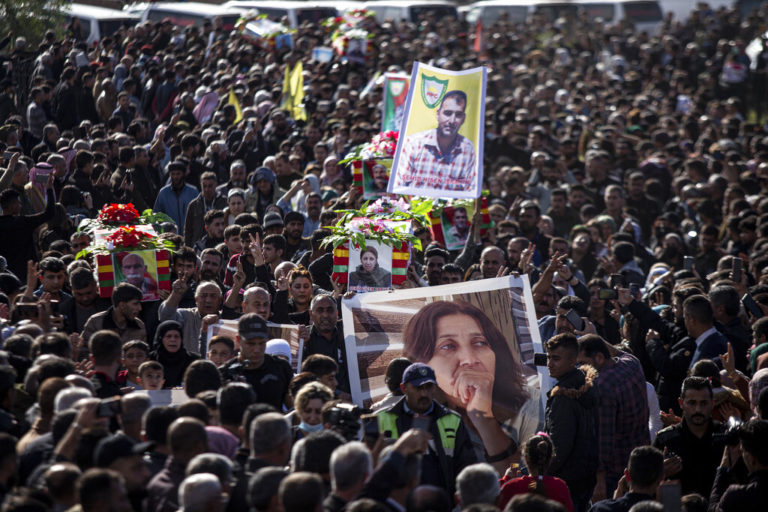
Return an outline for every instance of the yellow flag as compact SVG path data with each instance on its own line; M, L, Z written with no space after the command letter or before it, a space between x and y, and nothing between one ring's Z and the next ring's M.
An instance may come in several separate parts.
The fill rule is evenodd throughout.
M235 120L233 124L237 124L243 119L242 110L238 100L234 93L233 88L230 88L229 91L228 99L227 103L234 106L236 111L236 116Z
M294 120L298 121L300 120L305 121L307 118L306 113L302 105L304 96L303 87L304 87L303 72L303 67L301 62L297 62L293 69L286 67L282 91L283 99L282 108L286 109Z

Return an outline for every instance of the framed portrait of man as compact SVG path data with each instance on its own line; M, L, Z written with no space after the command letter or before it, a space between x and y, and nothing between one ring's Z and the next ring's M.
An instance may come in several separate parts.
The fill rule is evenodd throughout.
M142 300L159 300L158 287L159 281L156 254L155 250L141 250L143 251L123 252L117 252L112 254L115 281L115 285L124 282L134 285L142 291Z
M392 177L389 186L389 193L442 198L477 198L481 194L485 105L486 68L482 67L459 71L445 70L417 62L414 66L410 82L405 111L392 168Z
M450 251L461 250L465 244L471 228L470 220L473 213L474 208L470 206L449 206L442 209L441 222L445 243L445 248Z
M389 159L382 159L380 160L367 160L363 161L362 171L363 175L363 198L367 200L372 199L374 200L387 195L387 189L392 161Z

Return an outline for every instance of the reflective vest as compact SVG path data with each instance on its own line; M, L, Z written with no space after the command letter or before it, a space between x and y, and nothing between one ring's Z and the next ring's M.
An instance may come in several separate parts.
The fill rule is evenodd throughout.
M441 445L444 451L447 456L453 456L456 436L461 422L460 416L452 412L439 417L436 422L439 432ZM383 433L389 431L391 439L397 439L399 435L396 423L398 416L392 412L382 411L377 414L379 432Z

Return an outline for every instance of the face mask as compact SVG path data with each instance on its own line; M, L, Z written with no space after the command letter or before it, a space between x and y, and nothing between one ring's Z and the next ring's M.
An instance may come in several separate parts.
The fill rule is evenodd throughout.
M323 430L323 424L321 423L316 424L318 425L310 425L303 421L299 424L299 428L308 433L312 433L317 432Z

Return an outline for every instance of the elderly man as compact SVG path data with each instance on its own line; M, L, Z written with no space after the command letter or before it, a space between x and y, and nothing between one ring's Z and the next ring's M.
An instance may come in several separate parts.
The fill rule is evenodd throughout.
M222 295L221 290L215 282L205 281L198 284L195 293L195 300L196 306L192 308L179 308L179 303L190 286L187 277L183 275L173 283L171 293L167 299L161 303L158 312L160 322L168 320L175 320L183 326L183 338L185 347L188 351L198 354L206 354L207 330L208 326L215 324L219 319L219 311L222 301Z
M134 253L128 253L122 258L121 269L127 283L131 284L141 290L144 298L156 298L157 290L157 284L153 278L147 273L147 267L141 255Z

